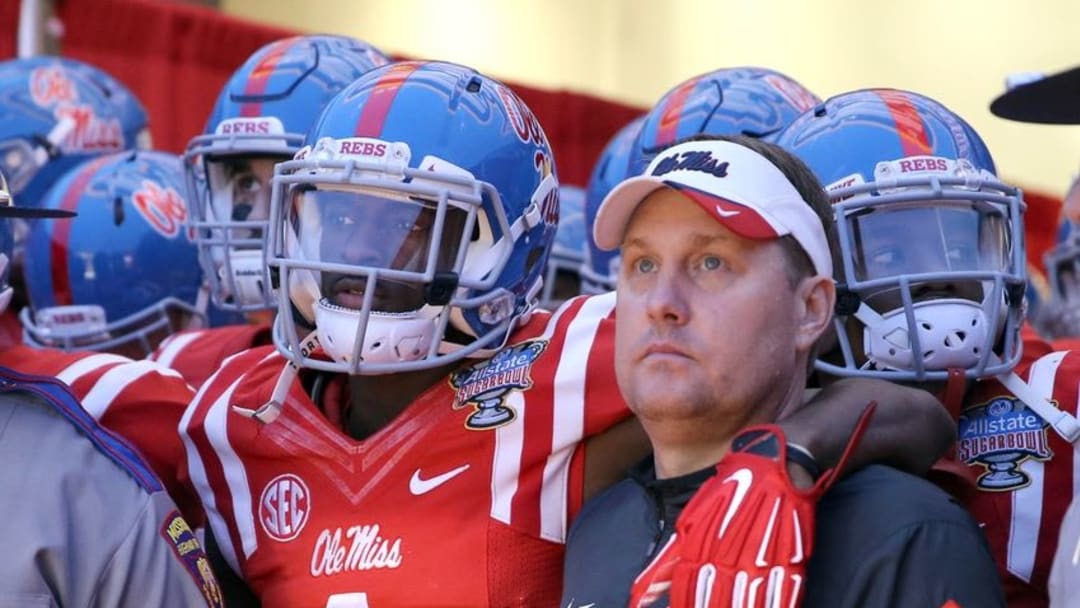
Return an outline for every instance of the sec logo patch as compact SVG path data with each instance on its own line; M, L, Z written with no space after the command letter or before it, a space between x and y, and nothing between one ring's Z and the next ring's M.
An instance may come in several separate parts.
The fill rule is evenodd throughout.
M285 542L293 540L302 530L308 519L310 511L310 493L308 487L298 476L291 474L285 474L277 476L267 484L262 493L259 502L259 519L266 534L276 541Z

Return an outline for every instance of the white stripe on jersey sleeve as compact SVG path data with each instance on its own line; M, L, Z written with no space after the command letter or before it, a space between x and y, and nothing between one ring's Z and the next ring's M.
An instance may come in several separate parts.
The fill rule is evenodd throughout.
M130 362L131 359L119 355L107 353L99 353L82 358L65 368L57 374L57 378L69 386L81 377L103 366L114 363L125 362Z
M1020 470L1030 477L1031 483L1026 487L1013 491L1011 497L1012 507L1006 566L1011 573L1025 581L1030 582L1035 563L1043 508L1044 492L1044 462L1028 459L1020 465ZM1057 371L1064 357L1055 353L1038 359L1029 370L1028 384L1036 394L1051 398ZM1051 429L1047 432L1055 432Z
M235 573L241 573L236 553L228 527L217 504L217 497L209 482L206 466L188 431L191 427L191 420L196 410L203 401L204 393L211 383L206 382L193 402L187 407L180 422L181 436L186 452L189 477L197 492L204 508L217 545L223 556ZM218 400L228 402L240 379L239 377L222 395ZM209 420L204 423L209 425Z
M172 367L173 363L178 355L182 352L184 348L202 336L202 332L192 332L183 334L175 334L168 337L162 344L156 356L150 358L167 367Z
M507 424L495 429L495 446L492 469L491 504L491 517L504 523L511 524L512 502L517 491L524 446L524 424ZM521 392L514 390L506 398L506 404L517 412L518 420L523 422L525 417L526 402Z
M252 514L251 493L246 471L243 463L229 442L227 431L227 425L231 409L230 402L233 391L239 382L238 381L212 405L206 416L205 425L208 440L216 453L221 464L232 505L234 522L239 534L245 558L249 557L257 549L257 541L255 531L255 524Z
M150 373L155 373L178 376L175 372L162 367L157 363L143 360L130 362L115 366L101 376L82 400L83 407L96 419L101 418L120 392L127 388L144 376Z
M568 529L568 495L570 466L575 449L584 436L585 412L584 392L588 369L588 361L597 330L601 321L610 314L614 304L614 297L596 297L587 300L566 329L566 338L554 378L552 443L551 454L545 463L540 508L540 534L543 539L565 544Z

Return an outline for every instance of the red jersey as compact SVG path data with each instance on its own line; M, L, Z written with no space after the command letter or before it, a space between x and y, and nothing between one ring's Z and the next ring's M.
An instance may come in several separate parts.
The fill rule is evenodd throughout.
M177 430L182 414L194 396L194 391L178 373L148 361L135 361L119 355L86 351L68 352L56 349L40 349L16 343L0 349L0 365L26 374L55 377L67 384L86 410L104 427L120 435L137 448L161 480L189 523L198 527L204 521L196 496L187 481L186 468L182 462L184 452Z
M1052 352L1059 350L1066 350L1067 348L1059 346L1056 341L1051 343L1038 334L1038 333L1028 321L1022 323L1020 336L1023 345L1023 349L1021 359L1017 366L1015 373L1021 375L1027 370L1028 366L1036 360Z
M283 407L274 420L264 423L237 409L255 410L267 402L285 367L285 359L268 346L234 356L202 389L181 424L191 473L224 556L266 606L555 606L560 596L563 550L569 524L581 506L583 490L583 440L630 416L616 385L613 362L614 294L570 300L555 315L540 311L489 360L464 362L456 371L418 396L399 417L367 439L355 440L325 416L299 382L293 382ZM325 390L348 390L345 381Z
M215 372L219 369L223 361L229 356L254 347L271 344L271 329L269 325L263 324L255 325L244 324L225 326L209 329L183 331L171 335L161 342L156 351L147 358L179 372L193 387L198 388Z
M1080 488L1077 478L1079 454L1047 424L997 381L977 382L959 419L958 456L977 473L975 496L970 505L973 516L985 532L999 569L1010 608L1046 607L1048 603L1047 583L1061 521L1072 497ZM1052 397L1058 408L1076 415L1078 403L1077 385L1080 380L1080 352L1054 352L1031 363L1024 378L1035 391Z

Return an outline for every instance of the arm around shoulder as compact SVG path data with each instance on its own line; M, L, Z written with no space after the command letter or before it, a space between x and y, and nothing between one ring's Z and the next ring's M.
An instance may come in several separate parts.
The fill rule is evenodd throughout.
M858 419L869 403L875 402L876 406L863 437L848 461L847 470L855 470L871 463L883 463L916 475L924 474L948 449L955 439L955 424L937 398L925 391L881 380L862 378L843 378L832 382L822 389L803 407L780 421L788 440L808 447L823 468L836 466Z

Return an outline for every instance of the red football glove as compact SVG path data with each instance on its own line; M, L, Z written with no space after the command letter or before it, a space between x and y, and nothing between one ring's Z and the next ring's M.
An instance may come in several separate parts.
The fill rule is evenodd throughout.
M806 566L813 547L814 513L816 502L835 481L846 460L861 437L874 407L873 403L861 417L838 465L825 473L811 489L795 489L787 473L786 438L780 426L763 425L746 428L739 436L750 441L738 451L729 452L717 466L717 474L702 485L678 518L672 538L632 584L630 608L649 607L667 591L671 608L741 607L797 607L804 592Z

